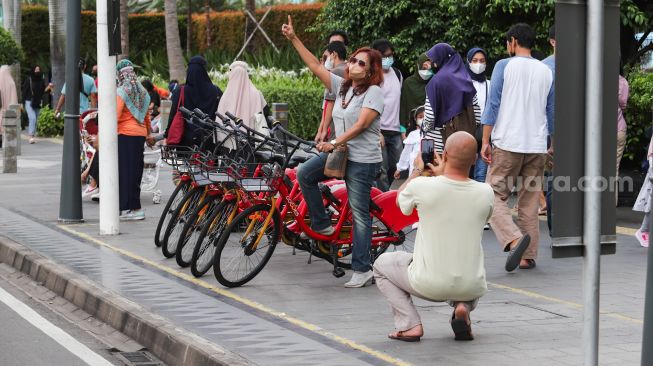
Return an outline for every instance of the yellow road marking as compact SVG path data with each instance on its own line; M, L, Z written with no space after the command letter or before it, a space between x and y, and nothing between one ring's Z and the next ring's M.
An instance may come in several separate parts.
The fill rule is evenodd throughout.
M326 337L341 344L373 356L390 364L398 366L410 366L411 364L407 362L353 341L325 330L318 326L290 316L282 312L279 312L259 303L237 295L227 290L213 285L187 274L179 272L171 268L123 249L104 242L87 234L76 231L68 226L58 225L59 228L98 245L109 249L131 258L142 262L170 274L216 293L234 300L258 310L277 317L305 329Z

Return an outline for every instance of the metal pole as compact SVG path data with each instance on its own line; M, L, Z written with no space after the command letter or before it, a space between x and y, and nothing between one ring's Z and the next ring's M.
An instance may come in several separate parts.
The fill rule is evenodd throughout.
M648 250L647 273L646 281L645 302L642 348L641 365L646 366L653 364L653 252L650 247ZM653 216L651 213L649 225L653 224ZM653 201L653 191L650 198Z
M583 229L584 257L583 275L584 283L583 353L585 366L598 366L598 361L600 278L600 244L601 222L601 191L599 190L601 174L602 118L603 80L603 55L602 51L603 39L603 0L589 0L588 5L587 27L586 87L585 160L585 180L591 184L586 185L584 208L584 225Z
M83 222L82 205L81 200L79 124L79 95L80 85L78 64L80 55L81 19L81 1L67 1L66 13L67 17L66 28L66 87L64 141L62 160L62 166L60 198L59 221L65 223Z
M100 235L117 235L119 231L118 151L117 144L116 79L116 56L109 55L108 22L107 0L99 0L97 4L97 42L98 82L99 122L99 166L100 186L99 221Z

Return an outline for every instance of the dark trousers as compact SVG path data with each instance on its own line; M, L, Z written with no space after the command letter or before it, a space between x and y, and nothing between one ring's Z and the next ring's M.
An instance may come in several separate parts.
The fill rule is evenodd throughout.
M119 174L119 205L121 211L128 210L137 210L141 208L140 197L140 188L144 165L144 149L145 137L141 136L134 136L118 135L118 152Z
M99 150L96 150L91 163L90 165L89 174L96 182L96 183L99 188Z

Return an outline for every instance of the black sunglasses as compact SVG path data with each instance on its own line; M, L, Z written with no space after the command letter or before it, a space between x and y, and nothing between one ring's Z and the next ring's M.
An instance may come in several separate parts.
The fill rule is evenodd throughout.
M350 64L355 63L357 63L360 67L364 67L366 66L366 62L362 60L358 59L357 58L352 56L351 58L350 56L349 62Z

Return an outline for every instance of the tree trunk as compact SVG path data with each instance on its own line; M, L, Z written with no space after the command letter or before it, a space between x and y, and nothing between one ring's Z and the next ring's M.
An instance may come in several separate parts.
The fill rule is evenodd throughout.
M192 7L191 0L187 0L187 22L186 43L186 53L189 60L191 57L191 49L192 27Z
M122 52L118 59L129 58L129 26L128 19L129 9L128 0L120 0L120 16L121 38L121 44Z
M61 90L65 81L65 20L66 0L48 0L50 39L50 55L51 63L52 83L54 84L53 101L55 105L59 98Z
M211 43L211 37L210 16L210 9L209 0L205 0L205 16L206 20L205 22L206 30L205 28L206 38L206 46L207 50L210 47Z
M4 12L3 17L3 26L14 38L17 44L21 47L21 30L22 20L21 22L22 15L21 0L2 0L2 4ZM21 86L20 64L18 63L11 66L11 73L17 87L17 94L19 101L22 98L20 84Z
M246 16L246 29L245 40L255 31L256 27L255 23L251 19L249 16ZM246 0L246 8L252 15L256 16L256 0ZM256 38L254 37L250 42L246 48L247 52L252 53L256 50Z
M181 45L179 30L177 13L176 0L165 0L165 19L166 41L167 54L169 66L169 75L171 80L176 79L181 83L185 78L185 68L183 55Z

